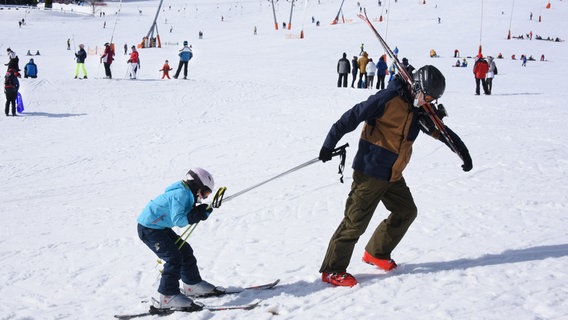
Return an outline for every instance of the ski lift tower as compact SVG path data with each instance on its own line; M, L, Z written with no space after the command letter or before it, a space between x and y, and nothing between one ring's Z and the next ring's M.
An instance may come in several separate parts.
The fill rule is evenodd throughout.
M161 9L162 3L163 5L163 0L160 0L160 1L154 20L150 29L146 37L144 37L140 46L144 48L156 47L161 48L161 43L158 31L157 22L158 16ZM155 32L156 36L154 38L154 34Z

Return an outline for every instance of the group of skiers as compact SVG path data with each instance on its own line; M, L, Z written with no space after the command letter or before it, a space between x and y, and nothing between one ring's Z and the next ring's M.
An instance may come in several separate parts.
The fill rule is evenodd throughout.
M9 60L6 64L7 68L4 81L4 92L6 97L5 112L6 116L10 115L10 110L12 116L16 116L16 101L20 84L18 78L21 78L19 63L19 57L11 48L7 48L7 53ZM188 62L193 58L193 53L188 41L183 41L183 47L178 54L180 61L174 77L177 80L183 68L183 78L187 80L188 70ZM79 49L75 54L76 65L74 76L75 80L79 78L79 70L83 75L82 79L88 79L87 72L85 66L85 62L87 55L84 44L80 44ZM100 58L100 62L104 64L105 74L105 78L112 79L111 65L114 60L115 53L111 43L105 43L105 48L103 53ZM134 44L131 48L131 52L128 60L130 79L136 79L140 66L140 59L139 54ZM38 68L33 58L24 66L24 78L37 78L38 74ZM166 77L170 79L169 73L172 69L169 64L168 59L160 70L162 73L162 80Z
M105 48L100 58L100 62L103 63L105 71L105 79L112 79L112 74L111 65L114 60L115 52L113 45L107 42L104 45ZM140 68L140 57L135 45L131 45L131 52L127 63L129 66L129 79L136 79L138 72ZM76 69L76 73L75 78L77 78L77 71L79 67L79 58L77 61L78 65ZM85 70L84 72L84 78L87 78ZM81 50L83 49L80 44ZM83 61L84 64L84 58Z
M357 80L357 88L373 88L374 78L377 77L376 90L383 90L385 87L385 78L390 72L391 76L387 83L393 79L396 70L390 70L385 61L385 55L379 57L379 61L375 64L372 58L369 59L367 51L362 51L360 57L354 56L350 63L347 57L347 53L343 53L337 64L337 72L338 74L337 87L347 87L348 78L348 74L352 73L352 80L351 87L355 89L355 83ZM473 69L476 85L476 95L480 95L481 87L485 95L490 95L492 90L492 84L494 76L499 73L493 57L489 56L485 59L481 53L476 58ZM411 74L415 69L409 63L407 58L402 58L402 66ZM459 58L454 66L459 67L467 67L467 61L464 57L462 62Z
M347 58L347 54L344 52L342 58L338 61L337 68L337 72L339 76L337 86L340 87L347 87L348 76L351 72L353 78L350 86L355 89L355 83L357 80L357 88L373 88L375 76L377 78L376 89L384 89L385 84L385 80L384 80L388 70L384 56L380 57L376 64L373 59L368 57L368 53L363 50L360 57L354 56L350 62ZM359 79L356 78L359 73Z
M188 62L193 57L193 53L188 41L184 41L182 49L179 51L178 55L180 58L178 68L173 78L177 79L183 67L184 79L187 79L188 71ZM103 53L100 58L100 62L104 65L106 79L112 79L112 73L111 66L114 60L115 52L112 44L108 43L103 44L105 48ZM130 55L127 61L129 68L128 72L130 79L136 79L141 66L139 53L135 45L132 45ZM75 75L75 79L77 79L79 74L79 70L82 70L83 74L83 79L87 79L87 72L84 65L87 54L84 48L84 44L79 44L79 51L75 55L76 62ZM172 69L169 64L167 59L160 70L162 73L162 80L166 77L170 79L169 73Z
M386 54L379 57L376 63L369 56L367 52L363 50L363 46L362 44L361 49L360 57L355 56L354 55L350 63L347 58L347 54L343 53L337 64L338 81L337 84L338 87L347 87L348 74L351 73L352 77L351 87L354 88L357 81L357 88L362 88L373 89L375 78L377 79L375 89L380 90L385 89L385 79L387 75L391 74L391 77L386 82L390 81L394 76L396 70L390 70L386 62ZM402 58L402 65L411 72L415 69L408 62L408 58Z

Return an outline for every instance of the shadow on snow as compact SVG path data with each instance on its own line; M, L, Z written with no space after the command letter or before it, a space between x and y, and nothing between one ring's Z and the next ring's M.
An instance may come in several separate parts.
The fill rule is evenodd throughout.
M43 112L25 112L21 114L24 116L39 116L48 117L59 118L72 117L88 115L85 113L76 114L68 113L63 113L59 114Z

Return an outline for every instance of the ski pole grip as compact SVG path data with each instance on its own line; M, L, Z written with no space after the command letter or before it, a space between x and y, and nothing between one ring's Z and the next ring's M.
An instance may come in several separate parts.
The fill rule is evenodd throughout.
M345 152L345 150L348 146L349 148L349 143L345 143L345 144L341 146L334 149L333 149L332 153L332 157L339 155L340 155Z

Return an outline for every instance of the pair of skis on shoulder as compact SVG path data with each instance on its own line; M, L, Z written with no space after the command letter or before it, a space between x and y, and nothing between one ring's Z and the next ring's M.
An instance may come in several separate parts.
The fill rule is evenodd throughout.
M152 306L151 305L149 311L141 313L115 315L114 318L124 320L155 315L163 316L172 314L176 312L196 312L204 310L212 311L241 310L251 310L257 307L261 301L257 301L249 304L237 305L223 305L225 306L208 305L198 302L190 307L181 309L159 308ZM241 293L247 291L266 290L274 288L279 283L280 279L278 279L272 282L264 284L251 286L243 288L228 291L215 295L216 297Z
M392 51L386 42L373 25L366 14L366 9L363 14L358 14L358 17L368 24L371 29L388 55L393 61L399 71L399 73L408 85L412 87L414 80L412 75L404 67L398 59L397 55ZM461 155L456 145L449 134L443 122L438 115L436 106L431 103L427 103L422 106L434 124L436 128L444 138L453 151L461 157Z

